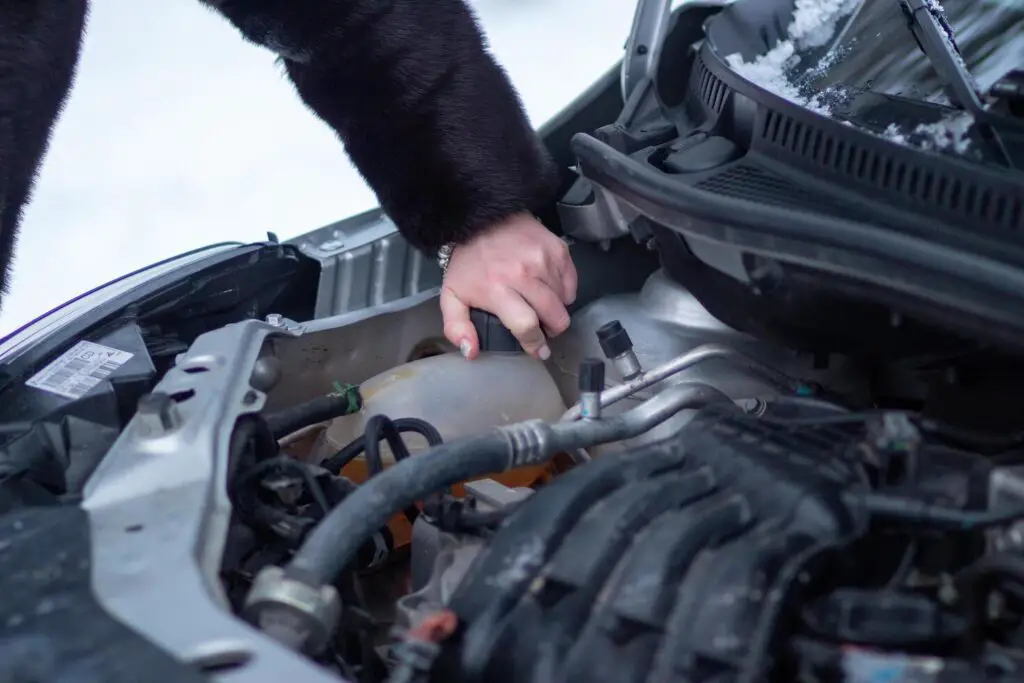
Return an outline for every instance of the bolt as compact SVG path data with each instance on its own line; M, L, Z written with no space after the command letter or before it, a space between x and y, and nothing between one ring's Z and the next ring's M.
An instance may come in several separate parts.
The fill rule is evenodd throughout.
M139 400L137 406L137 415L154 430L164 432L172 430L180 424L180 417L177 411L177 407L171 396L161 392L155 392L142 396Z
M333 239L324 242L320 244L318 248L322 251L334 251L343 248L345 244L343 240Z
M255 389L262 392L268 392L277 384L281 377L281 366L280 362L276 357L270 356L265 356L257 360L254 366L250 379L250 385Z

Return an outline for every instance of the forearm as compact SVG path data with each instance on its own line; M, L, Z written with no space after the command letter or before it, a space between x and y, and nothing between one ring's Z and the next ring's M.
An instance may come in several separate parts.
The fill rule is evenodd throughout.
M279 52L292 81L306 104L338 133L354 163L377 194L384 209L414 246L432 252L444 243L464 241L489 226L516 213L533 210L553 198L558 173L533 131L506 76L486 51L479 30L462 0L203 0L218 9L252 41Z

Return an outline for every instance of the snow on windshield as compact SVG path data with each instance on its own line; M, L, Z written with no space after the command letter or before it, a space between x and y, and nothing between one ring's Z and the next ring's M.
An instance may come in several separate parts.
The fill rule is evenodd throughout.
M824 115L829 115L831 111L830 98L831 93L825 92L806 94L800 83L813 77L814 72L828 68L829 62L839 57L835 50L830 50L823 59L814 64L806 65L799 53L809 48L821 47L833 42L840 22L850 16L861 5L861 0L796 0L793 18L787 29L785 40L780 40L769 52L758 56L751 62L746 62L740 54L727 55L726 61L735 71L748 80L787 99Z
M842 36L854 21L857 14L871 0L796 0L792 19L786 31L786 37L767 52L747 62L740 54L727 55L725 59L731 68L744 78L780 96L820 115L833 117L835 108L849 96L847 88L839 83L816 88L821 76L833 68L857 46L857 38L843 40ZM932 150L948 150L963 154L969 151L971 140L969 135L974 122L970 113L957 112L938 122L922 124L907 130L893 123L882 131L870 131L894 142ZM930 5L939 12L944 12L938 0L930 0ZM928 101L940 103L939 97L929 96ZM906 40L914 41L908 31Z

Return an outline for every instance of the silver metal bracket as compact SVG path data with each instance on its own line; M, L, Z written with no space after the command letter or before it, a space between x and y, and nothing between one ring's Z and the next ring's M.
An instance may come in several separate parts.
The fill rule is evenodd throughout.
M672 10L672 0L638 0L631 29L621 67L621 80L623 101L627 102L635 89L646 79L653 79L660 56L662 45L667 32Z

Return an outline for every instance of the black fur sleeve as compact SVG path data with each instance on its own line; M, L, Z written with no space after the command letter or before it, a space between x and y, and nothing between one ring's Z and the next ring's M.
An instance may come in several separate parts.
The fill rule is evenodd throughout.
M304 102L340 135L352 160L377 194L382 206L413 246L432 253L445 243L466 240L499 219L536 208L553 197L557 174L544 148L532 130L508 78L487 51L472 13L462 0L202 0L224 14L251 41L278 53Z

